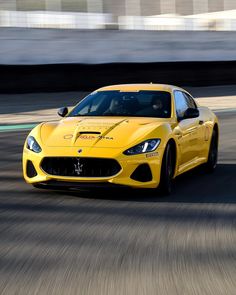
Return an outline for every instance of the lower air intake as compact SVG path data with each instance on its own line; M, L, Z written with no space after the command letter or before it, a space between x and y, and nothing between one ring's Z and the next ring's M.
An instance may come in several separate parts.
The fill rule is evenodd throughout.
M28 178L32 178L38 175L37 174L37 173L33 164L30 160L28 160L26 166L26 173L28 177Z
M142 182L147 182L152 180L152 175L151 170L148 164L142 164L138 166L132 174L130 178L137 181Z

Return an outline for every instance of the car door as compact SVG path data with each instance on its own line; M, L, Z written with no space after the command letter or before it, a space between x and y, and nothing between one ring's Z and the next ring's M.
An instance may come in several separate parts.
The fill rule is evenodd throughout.
M197 149L198 153L198 157L201 158L205 152L206 146L206 141L208 136L209 138L209 131L206 126L206 123L201 113L201 109L199 109L199 117L197 118L198 132L198 139L197 143L198 145ZM184 93L188 101L188 106L192 108L197 108L197 106L193 98L190 94L186 93Z
M179 146L180 154L179 166L179 170L183 170L194 161L198 158L199 152L199 118L184 119L184 114L187 109L191 107L194 107L189 100L186 94L182 91L176 90L174 93L176 113L178 120L178 124L175 128L174 133L176 136L177 141Z

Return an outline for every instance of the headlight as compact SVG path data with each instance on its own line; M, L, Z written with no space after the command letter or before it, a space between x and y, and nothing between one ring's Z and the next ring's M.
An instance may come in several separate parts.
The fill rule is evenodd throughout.
M125 151L124 152L125 155L133 155L145 153L151 152L155 150L159 145L161 141L160 139L149 139L151 140L147 140Z
M27 139L27 148L32 151L36 153L40 153L42 150L40 146L37 142L33 136L29 136Z

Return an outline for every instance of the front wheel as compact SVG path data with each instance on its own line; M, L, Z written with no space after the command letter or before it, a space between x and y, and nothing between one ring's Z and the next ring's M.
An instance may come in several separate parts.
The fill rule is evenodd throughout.
M175 166L173 148L171 144L169 143L168 143L165 150L162 162L161 172L160 187L161 193L164 195L168 195L171 193L173 184L174 168Z
M211 173L212 172L214 171L217 165L218 155L218 139L217 134L215 130L213 130L210 146L208 157L208 160L206 164L206 171Z

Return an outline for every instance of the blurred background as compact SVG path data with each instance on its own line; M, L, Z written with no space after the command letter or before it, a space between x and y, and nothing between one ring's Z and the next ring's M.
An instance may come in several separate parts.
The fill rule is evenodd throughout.
M0 86L0 92L22 92L91 90L98 87L109 84L143 82L157 82L175 84L182 86L200 86L236 84L236 68L233 63L236 59L236 1L232 0L113 0L0 0L0 78L3 82ZM31 65L37 65L42 67L36 69Z
M236 0L0 0L0 203L0 278L0 295L27 295L92 294L103 295L143 294L236 295L235 261L236 179L236 23ZM219 164L214 174L208 175L199 170L177 179L176 191L169 197L162 199L157 195L146 192L102 192L76 193L35 190L24 182L22 176L22 147L29 131L40 122L60 120L57 114L58 108L64 106L72 107L91 91L105 85L138 82L172 84L184 87L194 96L200 105L207 106L216 112L220 120L220 135Z
M236 30L236 2L233 0L138 0L122 0L118 1L114 0L40 0L36 1L32 0L0 0L0 25L4 27L23 27L46 28L96 29L106 29L110 28L144 30Z

